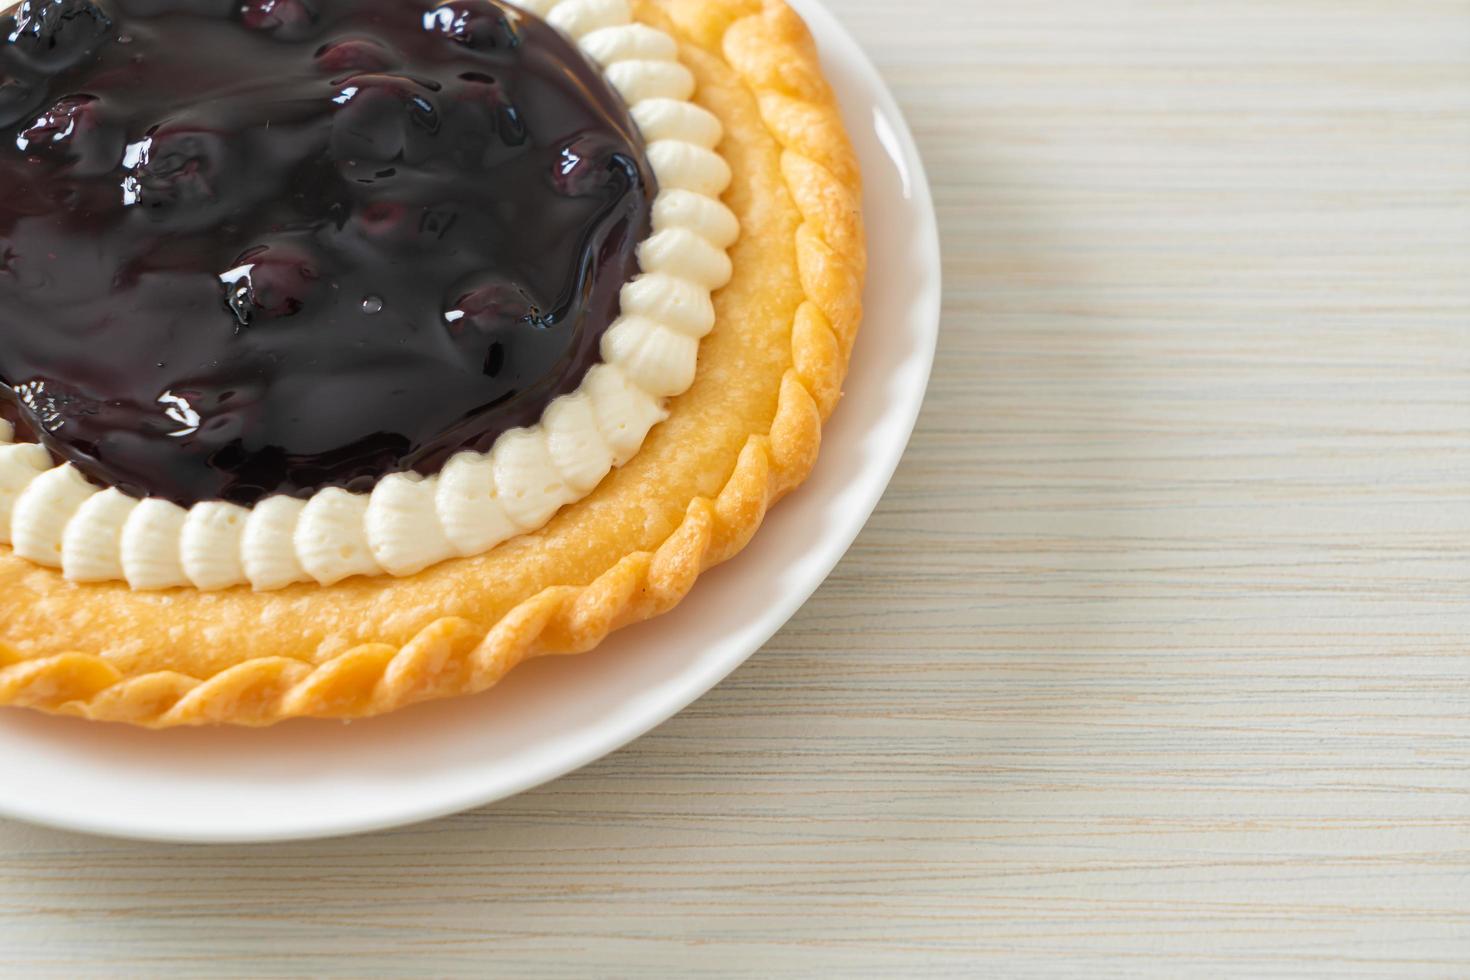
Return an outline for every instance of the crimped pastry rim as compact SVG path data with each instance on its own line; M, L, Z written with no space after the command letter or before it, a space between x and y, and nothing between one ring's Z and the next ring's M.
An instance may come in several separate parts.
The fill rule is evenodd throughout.
M627 554L586 586L551 586L518 603L487 631L458 616L434 620L401 646L362 643L317 665L284 657L261 657L235 664L203 679L170 670L127 675L101 656L73 651L27 659L0 642L0 702L82 717L156 727L218 723L265 725L293 717L355 718L379 714L420 701L484 691L519 663L536 656L582 652L594 647L613 629L652 617L677 605L702 571L736 554L757 530L769 506L804 479L816 459L822 424L835 405L861 314L860 293L865 271L857 166L805 25L781 0L706 0L704 22L720 25L701 45L715 51L756 99L763 123L780 148L780 174L802 220L795 232L796 274L803 296L790 327L792 366L783 373L770 431L749 434L728 480L716 494L692 499L679 526L655 549ZM682 30L675 32L682 44L696 43Z

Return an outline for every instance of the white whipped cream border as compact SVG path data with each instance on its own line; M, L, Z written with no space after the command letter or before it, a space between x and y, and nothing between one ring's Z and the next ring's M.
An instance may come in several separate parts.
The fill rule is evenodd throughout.
M689 101L696 84L669 34L634 21L626 0L515 0L573 38L625 100L642 132L659 189L652 208L652 234L637 247L641 273L621 288L621 314L601 340L602 362L592 367L576 391L552 401L536 425L504 432L488 453L458 452L438 474L390 473L366 495L329 487L304 500L281 496L266 498L250 509L212 500L186 509L156 497L137 501L115 489L97 489L69 464L54 466L47 451L37 444L14 443L12 427L0 420L0 541L36 564L59 568L72 581L123 580L138 591L188 585L208 591L244 584L266 591L309 580L326 586L354 575L409 575L452 557L481 554L503 541L541 527L562 507L587 495L611 470L636 454L650 429L665 417L665 398L687 390L694 378L699 340L713 328L711 292L727 283L732 269L726 250L740 234L736 216L718 200L731 180L729 166L714 150L723 135L718 119Z

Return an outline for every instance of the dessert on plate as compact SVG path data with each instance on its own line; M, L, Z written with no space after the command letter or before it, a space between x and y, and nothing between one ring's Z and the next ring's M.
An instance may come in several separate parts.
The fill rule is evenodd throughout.
M364 717L416 702L484 690L529 656L590 650L611 630L672 608L705 570L743 547L772 503L806 476L837 398L858 324L865 267L858 168L804 24L781 0L24 0L0 26L0 704L150 726Z

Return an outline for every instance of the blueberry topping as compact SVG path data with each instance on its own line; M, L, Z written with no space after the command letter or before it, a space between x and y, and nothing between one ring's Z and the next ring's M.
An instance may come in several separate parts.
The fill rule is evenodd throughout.
M634 248L648 234L655 184L636 128L618 96L572 42L533 16L492 0L105 0L25 0L0 38L0 415L97 482L187 505L216 498L248 505L270 494L308 495L328 485L364 492L389 471L431 473L462 448L486 450L503 431L535 422L552 399L579 386L618 310L619 289L637 270Z

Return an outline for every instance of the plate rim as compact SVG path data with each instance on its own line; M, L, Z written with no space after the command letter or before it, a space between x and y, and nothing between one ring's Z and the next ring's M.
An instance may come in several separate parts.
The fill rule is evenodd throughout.
M183 843L263 843L351 836L423 822L499 801L566 775L627 745L673 717L709 691L768 643L828 578L867 523L887 489L903 457L924 404L938 341L942 296L939 229L927 175L909 127L888 86L865 51L820 0L787 0L808 24L826 65L844 63L862 78L864 97L872 100L875 116L886 124L891 139L879 139L902 173L906 200L901 205L915 223L914 237L924 252L921 265L927 275L913 289L914 321L924 329L915 333L918 373L898 408L893 437L882 445L870 487L840 531L820 541L821 555L804 581L761 615L761 628L724 656L701 663L655 705L626 719L608 718L593 733L547 763L522 765L513 779L485 780L460 792L444 794L426 805L409 803L357 817L351 813L336 813L324 819L259 831L241 831L235 827L170 826L166 818L146 825L91 812L57 812L30 799L0 797L0 816L57 829L125 839ZM838 101L844 101L844 91L837 87Z

